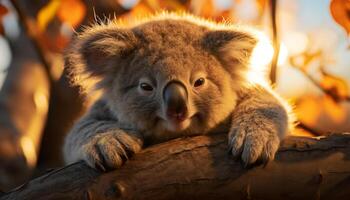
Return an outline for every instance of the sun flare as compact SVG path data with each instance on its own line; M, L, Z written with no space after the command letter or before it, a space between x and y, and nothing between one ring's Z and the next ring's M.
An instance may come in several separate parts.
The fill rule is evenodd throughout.
M273 58L274 53L274 49L271 43L271 42L265 34L261 33L257 36L259 37L259 41L252 53L250 63L250 67L251 69L248 74L248 79L252 82L263 84L267 84L268 83L267 78L267 73L270 65ZM283 42L282 43L281 41L279 54L278 61L277 65L279 66L283 65L286 61L288 56L288 52L286 47Z

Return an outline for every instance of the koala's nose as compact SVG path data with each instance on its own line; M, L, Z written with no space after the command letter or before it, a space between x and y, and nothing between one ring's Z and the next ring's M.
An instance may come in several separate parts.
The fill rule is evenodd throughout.
M180 82L176 81L172 81L166 85L163 91L163 98L165 105L166 111L166 115L171 118L174 119L181 121L185 119L187 112L187 104L188 94L185 86Z

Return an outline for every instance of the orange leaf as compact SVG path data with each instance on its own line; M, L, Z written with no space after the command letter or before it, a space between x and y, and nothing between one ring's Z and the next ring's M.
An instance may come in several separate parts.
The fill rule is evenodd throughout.
M42 33L46 28L50 21L51 22L54 18L56 13L61 3L61 1L53 0L51 0L49 3L39 10L37 17L38 28Z
M329 92L333 96L340 99L346 98L348 95L348 89L347 82L341 78L330 74L326 72L323 70L321 70L322 76L320 83L320 86Z
M350 34L350 0L332 0L330 4L330 10L333 17L336 22L344 28L348 35Z
M267 4L267 0L256 0L256 2L258 6L260 12L264 12L263 11L265 8Z
M329 96L325 96L323 99L323 107L325 111L325 113L329 116L332 121L336 123L340 123L344 121L346 118L347 113L346 112L340 105L331 98Z
M160 5L158 1L159 0L145 0L140 3L145 3L143 4L147 5L147 7L154 11L158 10L160 9Z
M1 4L0 5L0 34L3 35L4 33L4 27L2 25L2 17L8 13L8 9L4 6Z
M63 0L59 8L57 15L59 19L63 22L67 23L71 26L73 27L77 27L82 21L84 18L86 14L86 7L84 3L80 0Z
M347 122L349 118L348 114L349 112L349 106L345 104L338 103L330 97L326 95L317 96L311 95L305 95L297 101L294 111L297 116L298 120L308 127L315 131L319 133L336 132L342 132L345 130L349 130L349 123Z
M9 12L8 11L8 10L4 5L0 4L0 19Z
M175 11L185 11L186 9L186 5L180 1L176 0L158 0L161 7L163 9Z
M214 18L213 17L214 21L220 22L229 21L233 21L232 11L230 10L224 10L219 12L218 12Z
M205 18L209 18L215 15L216 14L216 10L214 4L212 0L192 0L191 3L191 9L194 14L205 17Z
M298 102L297 107L296 111L295 109L296 116L297 114L298 119L302 121L310 126L314 126L317 125L318 120L321 113L320 106L320 101L317 101L314 97L310 96L305 96Z

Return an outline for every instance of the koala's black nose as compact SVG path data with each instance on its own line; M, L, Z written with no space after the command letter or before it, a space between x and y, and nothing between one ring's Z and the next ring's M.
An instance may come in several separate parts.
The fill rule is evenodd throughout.
M165 104L166 110L166 115L171 118L181 121L185 119L187 112L187 104L188 94L185 86L180 82L176 81L172 81L166 85L163 91L163 99Z

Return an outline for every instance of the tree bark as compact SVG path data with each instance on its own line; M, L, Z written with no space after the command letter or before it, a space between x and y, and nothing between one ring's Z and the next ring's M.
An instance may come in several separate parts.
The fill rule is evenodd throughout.
M43 176L37 178L2 196L1 200L23 199L350 199L350 134L335 134L327 137L311 138L291 136L283 141L274 161L270 162L266 165L256 165L249 168L244 168L239 160L235 160L228 154L227 147L226 134L219 134L210 136L200 136L189 138L181 138L147 148L140 153L136 154L119 169L106 173L101 173L90 168L81 162L73 164L57 170L52 171Z

